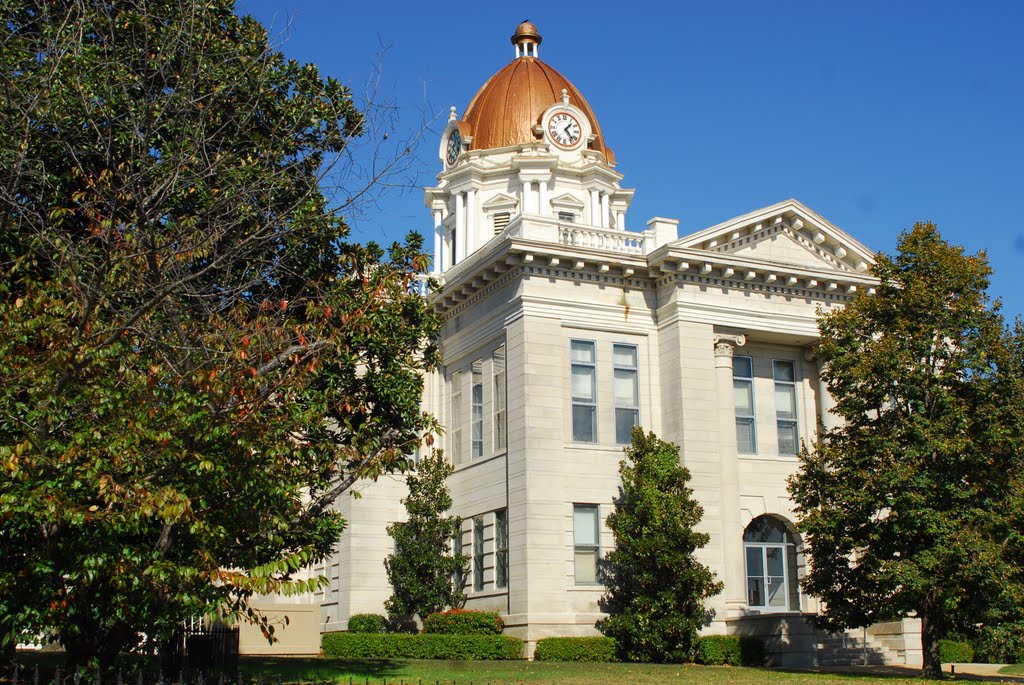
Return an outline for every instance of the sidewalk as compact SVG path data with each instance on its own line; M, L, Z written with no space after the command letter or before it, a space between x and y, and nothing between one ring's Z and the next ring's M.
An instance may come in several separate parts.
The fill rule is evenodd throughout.
M1024 683L1024 675L1006 675L998 673L1007 664L957 663L952 664L943 664L943 671L947 674L952 674L957 680L991 682ZM838 672L866 675L881 675L905 677L917 677L922 669L918 666L888 665L870 665L866 666L855 666L839 667L832 669L820 669L820 673L828 670Z

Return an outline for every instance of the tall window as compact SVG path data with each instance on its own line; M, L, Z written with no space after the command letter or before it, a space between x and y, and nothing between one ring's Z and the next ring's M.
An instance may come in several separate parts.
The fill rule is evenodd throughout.
M472 365L471 401L472 405L471 428L472 439L471 452L473 458L483 457L483 367L482 360L475 360Z
M572 437L575 442L597 442L596 406L596 360L595 343L591 341L572 340L570 345L572 410Z
M617 444L627 444L631 442L632 427L639 425L639 401L637 347L633 345L621 344L614 344L613 353L615 420L616 440Z
M597 575L597 562L599 558L599 525L598 506L590 504L575 504L573 512L574 550L574 567L575 583L579 585L596 584L598 580Z
M747 602L750 607L768 611L799 610L799 589L797 577L797 555L796 546L783 522L773 516L763 515L753 520L744 531L745 560L747 583Z
M463 432L462 423L463 419L462 402L462 372L456 371L451 374L450 381L451 410L449 420L450 446L453 463L458 464L463 461L462 442Z
M756 454L756 434L754 408L752 360L749 356L734 356L733 361L735 416L736 426L737 448L739 454Z
M493 416L494 446L495 452L500 452L506 450L507 438L506 397L506 378L505 349L503 345L494 351L492 360L493 366L493 386L494 394L493 405L494 409Z
M452 541L453 553L456 555L461 555L464 548L464 532L460 529L454 536ZM465 585L465 579L463 569L461 566L455 571L453 578L453 583L456 589L461 590Z
M778 450L781 455L797 455L799 441L798 434L795 367L794 362L775 360L773 364L773 371L778 439Z
M508 572L509 568L508 563L508 518L507 509L500 509L495 512L495 566L496 570L495 581L497 588L507 588L508 584Z
M484 523L482 515L473 519L473 586L475 591L481 591L484 587Z

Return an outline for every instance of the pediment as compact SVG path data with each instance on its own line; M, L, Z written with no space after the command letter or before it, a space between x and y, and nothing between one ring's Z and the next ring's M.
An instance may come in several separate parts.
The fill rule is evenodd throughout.
M491 212L497 210L513 210L518 204L518 200L516 197L503 193L499 193L485 200L481 206L484 212Z
M574 196L568 193L550 199L550 204L555 207L560 208L573 209L581 212L585 206L583 202Z
M752 212L682 238L671 244L678 247L702 250L806 268L824 269L864 273L874 264L874 255L867 247L796 200L787 201Z

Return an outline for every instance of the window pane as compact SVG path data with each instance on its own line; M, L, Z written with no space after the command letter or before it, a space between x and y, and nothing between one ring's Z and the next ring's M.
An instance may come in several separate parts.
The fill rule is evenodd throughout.
M753 607L764 606L763 591L763 579L750 577L748 580L748 605Z
M633 407L638 406L637 372L634 370L615 368L614 373L613 393L615 405Z
M636 368L637 364L637 348L632 345L627 345L617 344L613 346L613 365Z
M779 454L794 455L798 453L798 435L796 422L792 421L783 421L781 420L777 422L778 432Z
M779 520L771 516L763 515L750 522L744 532L743 538L745 542L775 542L784 543L789 541L788 535L784 526Z
M632 431L633 427L639 425L639 413L637 409L616 408L615 412L616 428L616 442L619 444L629 444L632 439Z
M740 454L756 454L756 449L754 425L754 418L736 417L737 449Z
M745 356L735 356L733 359L733 373L734 377L739 377L752 378L752 361L751 357Z
M580 405L573 405L572 412L573 427L572 428L573 440L577 442L596 442L596 408L592 406Z
M574 554L575 572L575 581L579 584L592 584L597 582L597 560L598 550L594 549L577 549Z
M796 418L796 409L795 386L781 383L776 383L775 388L775 395L776 411L779 418Z
M734 397L736 414L739 416L753 416L753 401L752 382L748 380L734 379Z
M597 520L598 510L596 506L580 505L574 506L574 544L579 545L598 545L597 532Z
M591 364L595 362L595 343L588 341L581 341L573 340L571 343L571 361Z
M572 396L573 400L591 402L595 401L595 391L596 371L593 367L577 366L572 366Z
M773 369L774 381L795 382L795 367L793 362L777 360L773 362Z

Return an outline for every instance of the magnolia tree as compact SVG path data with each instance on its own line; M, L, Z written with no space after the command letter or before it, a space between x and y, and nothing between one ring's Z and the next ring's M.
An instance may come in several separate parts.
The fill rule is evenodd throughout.
M309 591L318 581L295 580L294 571L327 555L345 524L330 504L355 481L401 468L431 421L419 411L422 372L436 364L437 317L410 286L427 264L418 236L388 250L346 242L347 226L321 190L323 173L368 123L342 84L273 50L258 22L234 14L232 0L28 1L4 2L0 42L0 624L0 644L47 635L65 645L71 666L94 662L107 667L118 653L168 633L185 616L216 612L260 618L248 605L253 593Z
M394 541L395 551L385 559L385 569L394 594L384 603L392 621L399 625L417 617L422 621L432 614L451 607L461 607L465 601L463 589L456 581L468 573L468 558L459 550L453 550L453 540L458 539L462 524L461 517L445 515L453 503L445 481L454 469L439 450L435 450L420 461L415 472L406 477L409 493L403 500L407 515L406 522L391 524L387 529Z
M697 560L696 552L709 542L708 534L695 530L704 513L689 487L690 473L680 462L679 447L634 427L631 445L625 449L625 459L620 463L621 489L607 523L615 537L615 548L602 559L601 574L607 591L599 606L610 615L596 624L602 633L615 639L621 660L652 662L683 662L692 660L698 631L711 619L704 602L721 591L722 585L711 570Z
M801 455L801 471L789 482L812 563L803 584L807 591L825 601L817 622L828 630L841 630L912 615L921 619L925 676L942 677L937 641L949 631L971 631L1018 617L1024 602L1024 501L1021 496L1024 436L1022 340L1020 331L1010 331L985 295L990 270L984 255L969 255L942 240L933 224L919 224L900 237L897 256L880 255L873 273L880 279L875 295L857 296L845 309L820 317L822 373L844 425L824 433L818 443Z

